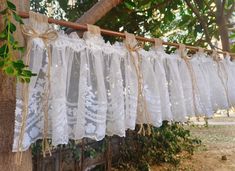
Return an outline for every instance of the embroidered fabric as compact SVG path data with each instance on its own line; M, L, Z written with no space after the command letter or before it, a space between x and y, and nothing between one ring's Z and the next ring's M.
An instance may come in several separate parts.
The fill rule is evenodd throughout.
M161 110L162 120L168 121L172 121L173 119L171 108L171 104L170 102L168 88L168 82L166 78L166 75L165 70L163 64L163 60L161 60L160 56L156 55L156 54L153 48L150 52L151 54L150 58L150 62L152 63L154 73L156 80L157 87L159 88L160 96Z
M202 62L204 72L207 72L208 77L207 78L209 83L210 89L209 88L210 92L212 105L213 110L216 111L220 109L224 109L228 108L228 102L226 96L226 91L221 78L225 76L223 70L222 71L219 65L220 65L218 61L217 62L215 61L210 57L211 58L203 58L204 60L203 64Z
M126 48L125 48L124 44L116 42L113 46L121 56L120 66L122 75L122 80L124 99L124 109L125 125L125 129L129 129L134 130L135 128L137 116L137 101L138 91L137 84L138 86L137 76L133 65L130 59L130 55Z
M48 138L50 138L53 146L60 144L67 144L70 139L78 140L85 137L97 140L103 139L106 135L111 136L113 135L124 136L127 129L135 129L135 124L150 124L157 127L161 126L163 120L174 122L182 122L186 121L187 117L198 116L212 117L215 110L228 108L235 105L235 81L234 77L235 71L235 63L230 61L229 57L216 62L201 52L196 54L187 62L176 53L170 55L164 52L163 47L159 47L146 51L142 48L132 54L135 61L141 54L141 71L143 75L143 81L139 79L129 51L124 44L117 42L113 45L104 41L100 34L95 34L90 32L86 32L83 39L79 38L76 34L67 35L62 32L58 32L58 38L54 41L48 44L52 56L51 69L49 108ZM23 140L23 151L27 150L36 140L43 138L44 124L44 111L45 99L44 101L45 89L48 84L46 76L48 65L48 52L43 42L40 38L35 38L31 41L32 45L30 53L30 68L37 76L33 77L29 85L29 93L28 112ZM13 151L18 151L18 143L22 122L22 110L24 105L22 98L22 85L18 82L17 87L15 118L15 129L14 136ZM138 97L138 87L139 81L143 82L143 94L146 99L146 105L149 116L142 113L137 113ZM49 27L45 20L36 15L32 15L29 20L30 25L41 34ZM195 79L197 83L193 91L193 79ZM135 40L131 42L135 46L138 42ZM187 65L191 66L191 72ZM192 78L192 71L195 78ZM195 103L193 100L195 95Z
M170 55L164 52L163 49L156 49L156 54L162 61L165 70L166 76L166 78L168 82L168 87L169 97L171 105L171 109L173 117L173 121L179 122L183 122L186 121L186 110L183 92L183 87L182 85L178 67L178 60L176 55Z
M153 65L152 65L150 60L153 58L152 54L143 50L140 52L143 58L142 65L143 74L144 84L144 93L146 98L147 104L147 109L150 115L150 117L148 118L139 118L139 120L137 120L137 123L148 123L153 125L157 127L161 126L163 121L162 116L163 114L161 108L160 92L158 82L156 76L153 69Z
M205 57L203 53L198 52L198 53L195 54L190 61L191 64L195 75L196 84L195 87L195 101L196 105L195 114L197 116L205 116L209 118L211 117L213 113L211 101L210 87L209 82L209 78L210 76L204 67L204 59Z
M228 96L230 103L229 105L234 107L235 105L235 93L234 89L235 85L235 80L234 76L235 72L235 66L234 62L231 61L230 56L226 56L224 60L223 61L223 62L226 67L225 67L227 71L228 76L228 80L227 84L228 88Z
M190 60L191 59L183 59L180 54L180 52L178 52L175 54L178 58L177 61L178 63L179 73L182 84L183 89L183 93L184 101L186 109L186 114L188 117L192 117L195 116L195 109L196 105L195 104L195 100L196 98L194 97L195 93L195 87L193 87L195 83L193 82L194 76L194 72L191 65Z

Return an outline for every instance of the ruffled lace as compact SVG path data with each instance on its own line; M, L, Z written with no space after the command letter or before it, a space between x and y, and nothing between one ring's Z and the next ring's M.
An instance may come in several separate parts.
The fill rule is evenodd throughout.
M138 54L134 52L130 54L124 43L117 42L113 45L106 43L100 35L95 35L87 32L82 40L75 34L67 35L62 32L58 32L58 39L49 44L52 57L51 70L49 108L49 127L48 138L52 138L52 145L67 144L70 139L78 140L86 137L98 140L103 139L106 135L111 136L113 135L124 136L127 129L135 129L135 124L151 124L158 127L161 126L163 120L174 122L184 122L188 117L199 116L212 117L214 112L219 109L226 109L235 105L235 81L234 77L235 71L235 63L230 61L229 57L216 62L203 53L197 53L188 61L182 59L178 53L170 55L164 52L163 47L153 48L149 51L142 49L138 49ZM35 38L32 42L32 48L30 54L30 69L38 75L33 77L29 85L29 92L28 113L23 141L23 150L27 150L36 140L43 138L44 122L44 109L43 111L45 88L48 83L46 77L46 73L48 65L48 53L41 39ZM132 60L131 55L136 59L141 55L141 71L143 75L143 95L146 99L146 104L148 115L137 113L138 97L138 88L139 80ZM15 117L15 127L13 151L17 151L17 147L22 121L22 111L23 107L22 90L22 85L17 83L17 91ZM49 25L45 24L41 25L37 23L32 25L40 31L42 31ZM134 40L133 45L138 41Z

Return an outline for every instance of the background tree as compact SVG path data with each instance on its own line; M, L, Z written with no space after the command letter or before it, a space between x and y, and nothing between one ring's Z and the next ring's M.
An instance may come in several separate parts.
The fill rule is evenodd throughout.
M197 0L123 0L123 2L109 12L100 20L96 24L104 28L118 31L122 31L126 30L133 33L145 36L158 37L166 37L168 41L178 42L198 46L215 48L219 45L214 46L216 41L221 42L223 50L235 52L235 45L232 45L229 39L235 37L235 31L228 31L233 27L232 18L234 18L235 0L203 0L205 1ZM54 0L46 1L44 0L44 5L58 2L63 11L59 15L71 21L75 21L79 18L98 1L96 0L77 0L72 4L67 0ZM31 0L32 4L38 4L43 2L38 0ZM30 6L35 10L39 10L33 7L35 6ZM109 40L113 40L115 38L108 38ZM39 11L43 13L47 11Z
M148 37L165 37L169 41L206 47L215 48L214 41L221 41L223 50L235 52L235 45L230 43L230 39L235 37L235 32L232 28L235 24L231 21L235 16L235 1L233 0L183 0L102 0L98 2L98 0L78 0L71 4L69 0L31 0L31 8L35 11L41 12L58 19L63 19L85 23L94 23L97 19L101 19L96 24L104 28L119 31L125 31ZM0 147L0 170L16 170L14 163L14 153L11 152L11 148L13 139L14 111L15 107L15 80L4 75L0 72L0 132L0 142L2 143ZM30 151L23 154L23 165L17 170L22 170L26 171L32 169L31 155ZM27 11L29 0L22 1L16 0L12 0L20 10ZM95 4L92 15L84 14L90 8ZM114 42L117 38L112 37L104 38ZM99 12L100 7L104 10ZM112 8L118 4L117 8ZM2 25L0 25L1 30Z

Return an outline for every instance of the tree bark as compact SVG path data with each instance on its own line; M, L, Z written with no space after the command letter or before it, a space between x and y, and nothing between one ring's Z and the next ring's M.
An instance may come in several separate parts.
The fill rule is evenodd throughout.
M100 0L90 9L82 16L78 19L77 18L76 23L87 24L94 24L104 16L113 8L115 7L123 1L124 0ZM65 32L70 33L74 30L73 29L69 29Z
M229 34L228 31L227 21L224 11L224 5L223 5L225 1L221 2L221 0L216 0L216 9L217 7L216 14L216 22L218 27L219 33L221 39L222 47L223 50L226 51L230 52Z
M3 171L31 171L32 169L32 157L31 152L29 149L28 151L23 153L22 158L22 165L16 165L15 156L17 154L12 152L12 147L14 130L15 110L15 93L16 81L15 79L5 75L0 71L0 170ZM18 9L23 10L28 9L29 5L29 1L27 0L21 1L23 0L13 0L12 2L16 4L17 8ZM3 23L0 23L0 30L4 29L3 28ZM0 3L3 4L5 3L5 0L0 0ZM2 4L0 8L4 8ZM15 34L19 36L19 33Z

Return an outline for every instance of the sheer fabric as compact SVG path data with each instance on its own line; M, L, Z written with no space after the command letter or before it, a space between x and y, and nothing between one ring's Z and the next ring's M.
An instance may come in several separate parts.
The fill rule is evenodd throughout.
M153 69L153 66L150 60L153 58L152 54L148 52L144 51L142 51L141 54L143 57L142 68L143 68L144 88L144 93L146 98L147 104L147 108L150 115L150 117L148 118L137 120L138 123L148 123L153 125L157 127L161 126L163 118L162 117L163 113L161 109L162 109L160 97L160 92L157 78L155 73Z
M209 83L210 89L209 88L210 92L212 105L213 110L215 111L219 109L226 109L228 106L228 102L226 96L226 91L222 81L223 81L222 78L224 75L223 69L220 68L220 65L218 61L215 61L211 58L203 58L204 60L202 64L202 66L205 73L206 71L208 76L207 78Z
M169 95L168 88L168 82L166 77L166 73L163 65L163 61L160 56L156 55L154 51L154 49L153 49L149 52L151 52L151 58L150 60L153 66L154 74L156 79L157 87L159 88L160 96L161 110L162 120L171 121L173 120Z
M57 32L58 38L54 41L48 42L52 58L50 74L50 93L48 105L49 107L48 112L49 116L48 121L48 138L50 138L53 146L60 144L67 144L70 139L78 140L85 137L97 140L103 139L106 135L111 136L113 135L124 136L127 129L135 129L135 124L150 124L157 127L161 126L163 120L174 122L185 122L188 117L199 116L203 116L208 118L212 117L214 112L219 109L227 109L235 105L235 81L234 77L235 71L235 63L230 60L229 56L221 60L217 60L203 53L197 53L187 60L182 58L179 53L169 54L165 53L163 47L153 48L149 51L139 48L131 52L127 49L126 44L117 42L113 45L104 41L101 35L90 32L86 32L82 40L75 34L67 35L62 32ZM30 61L30 68L37 76L33 77L29 85L29 93L28 110L22 145L23 145L23 151L28 149L30 145L39 139L43 139L45 112L44 114L45 98L45 90L49 84L46 74L48 67L48 51L42 39L38 38L33 38L31 42ZM18 82L17 91L15 117L15 127L13 151L18 151L19 136L21 132L23 120L23 109L24 105L22 95L22 85ZM138 89L139 79L133 61L132 57L141 64L140 67L143 78L140 83L143 84L143 95L146 101L147 115L137 111L139 90ZM29 22L30 26L39 33L43 33L49 26L45 19L39 17L31 16ZM130 42L133 48L139 43L134 39Z
M138 91L137 84L138 86L137 76L133 65L130 59L130 54L126 48L125 48L124 44L120 43L116 43L115 42L114 47L117 51L117 53L121 55L120 65L122 76L123 93L124 97L124 115L125 125L125 129L129 129L134 130L135 128L137 116L137 101Z
M211 99L212 98L210 93L211 93L210 89L209 80L210 75L209 74L205 69L204 64L204 60L206 60L204 54L199 52L195 54L190 61L191 65L192 65L193 71L195 75L195 101L196 105L195 114L197 116L202 116L211 117L213 113Z
M169 55L164 52L163 49L156 49L156 56L157 56L161 59L165 70L166 76L167 82L168 80L168 87L169 97L171 105L171 109L173 117L173 121L180 122L186 121L186 108L183 93L183 89L179 72L178 65L178 57L174 55Z
M175 55L178 55L178 62L179 72L182 84L183 89L183 93L184 101L186 108L186 115L189 117L195 116L195 100L196 98L194 96L196 92L195 93L195 88L193 84L195 84L193 81L195 76L193 70L193 69L189 60L191 59L183 59L180 54L181 53L177 52L179 53Z
M230 56L227 55L223 61L222 61L228 75L227 79L228 79L227 81L227 85L226 85L228 89L228 93L229 103L230 107L235 106L235 93L234 89L235 85L235 80L234 76L235 72L235 67L234 62L231 61Z

